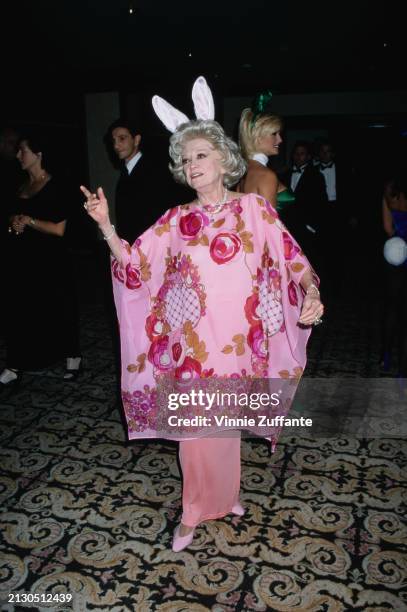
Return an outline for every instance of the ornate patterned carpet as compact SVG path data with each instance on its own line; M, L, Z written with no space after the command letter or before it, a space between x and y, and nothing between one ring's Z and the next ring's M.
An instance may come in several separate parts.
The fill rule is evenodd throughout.
M0 416L0 610L103 610L115 612L203 612L330 611L353 610L362 612L407 611L406 551L407 443L404 439L306 438L282 438L272 458L266 443L260 440L242 441L243 462L241 499L248 512L241 518L232 515L199 526L192 546L177 555L171 551L172 532L179 519L181 486L175 444L154 442L126 443L115 393L115 374L106 316L102 307L88 303L82 307L82 335L85 371L75 384L61 382L61 364L50 372L26 374L18 388L2 392ZM321 377L378 376L378 305L365 302L362 293L351 303L344 298L332 300L324 324L313 333L307 375ZM23 604L22 593L42 595L72 593L73 603ZM10 594L20 595L20 601L10 602Z

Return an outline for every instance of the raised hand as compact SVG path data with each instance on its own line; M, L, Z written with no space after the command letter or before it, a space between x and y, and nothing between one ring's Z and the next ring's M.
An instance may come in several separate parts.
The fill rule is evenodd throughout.
M80 188L82 192L87 198L84 207L91 218L102 228L110 225L108 202L101 187L97 188L97 193L92 193L85 187L81 185Z

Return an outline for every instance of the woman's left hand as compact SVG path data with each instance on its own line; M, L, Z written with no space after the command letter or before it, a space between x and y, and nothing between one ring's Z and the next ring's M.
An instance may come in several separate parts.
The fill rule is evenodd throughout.
M303 325L308 325L317 324L319 323L324 312L324 307L320 300L320 297L317 295L310 295L305 294L300 317L298 322Z

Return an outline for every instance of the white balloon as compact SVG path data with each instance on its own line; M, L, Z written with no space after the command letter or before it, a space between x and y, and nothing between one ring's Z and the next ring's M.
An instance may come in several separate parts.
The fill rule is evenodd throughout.
M389 239L385 242L383 251L386 261L390 264L396 266L402 265L407 259L407 245L406 241L399 237L394 237Z

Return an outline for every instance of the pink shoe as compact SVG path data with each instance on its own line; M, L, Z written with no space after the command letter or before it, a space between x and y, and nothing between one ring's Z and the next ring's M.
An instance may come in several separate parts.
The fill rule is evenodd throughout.
M179 536L179 530L180 526L178 525L175 530L174 533L172 547L173 552L179 552L191 544L193 539L195 528L190 533L185 536Z
M238 516L242 516L245 514L245 510L239 502L232 507L232 513Z

